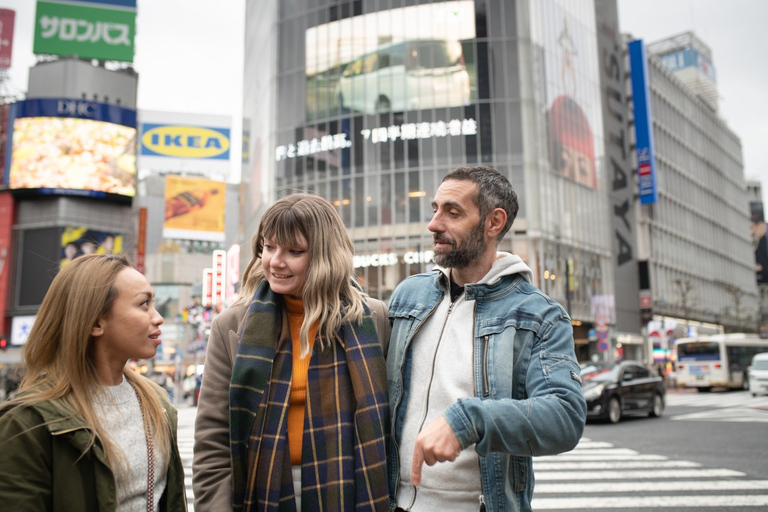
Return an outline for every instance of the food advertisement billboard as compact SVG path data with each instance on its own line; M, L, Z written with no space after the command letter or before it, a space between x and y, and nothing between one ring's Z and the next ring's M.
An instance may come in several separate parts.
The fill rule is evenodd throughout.
M308 121L333 115L339 112L369 114L464 106L473 101L476 95L476 76L473 53L469 42L475 39L474 1L459 0L395 8L356 16L311 27L306 31L305 44L306 68L306 113Z
M165 218L163 232L163 237L167 238L223 242L225 238L225 211L226 183L207 179L186 177L175 175L167 175L165 186Z
M109 104L76 99L27 99L11 105L10 124L12 132L8 138L6 163L8 187L12 190L47 194L121 198L129 202L135 194L135 155L136 111Z

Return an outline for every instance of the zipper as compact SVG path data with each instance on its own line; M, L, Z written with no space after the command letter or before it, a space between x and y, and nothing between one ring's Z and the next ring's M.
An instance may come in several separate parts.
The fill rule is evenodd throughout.
M488 362L489 340L489 336L485 334L483 345L483 367L482 371L483 379L483 396L487 398L490 394L490 389L488 375Z
M437 344L434 349L431 374L426 393L426 401L422 419L418 431L419 433L423 429L429 409L429 401L432 383L433 383L436 360L437 355L443 336L444 330L455 304L458 302L459 298L457 298L456 302L451 302L442 324ZM418 487L414 486L414 492L410 503L406 510L411 510L415 503L416 497L417 497Z
M431 311L426 315L421 323L417 327L409 339L404 350L404 354L406 353L413 339L420 330L423 325L432 315L442 302L445 295L444 291L439 299L435 304ZM392 440L395 450L395 455L399 469L401 465L399 454L399 444L395 435L393 435ZM395 412L399 408L403 394L402 391L392 411L392 421L395 422ZM398 470L396 477L395 488L396 493L400 483L400 471ZM403 357L398 368L398 374L402 377L402 368L405 361L405 357Z
M480 494L479 497L479 510L480 512L484 512L486 511L486 507L484 499L484 495Z

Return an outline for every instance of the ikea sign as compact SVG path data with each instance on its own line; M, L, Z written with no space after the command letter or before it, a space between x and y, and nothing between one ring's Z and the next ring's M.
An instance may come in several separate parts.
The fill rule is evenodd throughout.
M230 147L230 130L223 128L175 125L150 124L146 123L141 125L141 131L140 154L147 156L214 160L228 160Z

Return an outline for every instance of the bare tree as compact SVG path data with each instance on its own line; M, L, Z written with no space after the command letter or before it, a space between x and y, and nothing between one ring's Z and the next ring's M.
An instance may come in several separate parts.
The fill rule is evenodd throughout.
M684 320L687 328L689 323L691 310L697 302L697 297L693 295L696 288L696 286L688 279L677 278L672 281L675 287L679 302L679 305L682 310Z

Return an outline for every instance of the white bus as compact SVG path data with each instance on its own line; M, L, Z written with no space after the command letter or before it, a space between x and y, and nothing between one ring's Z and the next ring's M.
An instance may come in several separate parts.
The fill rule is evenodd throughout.
M708 393L713 387L724 387L732 389L749 389L747 370L754 355L761 352L768 352L768 339L760 339L757 334L735 333L707 335L678 339L675 344L676 358L676 372L677 386L694 388Z

